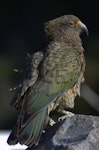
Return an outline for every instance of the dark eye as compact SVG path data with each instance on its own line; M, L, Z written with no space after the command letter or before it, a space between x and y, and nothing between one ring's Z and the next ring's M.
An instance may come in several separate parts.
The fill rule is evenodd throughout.
M72 20L70 23L71 26L74 26L74 22Z

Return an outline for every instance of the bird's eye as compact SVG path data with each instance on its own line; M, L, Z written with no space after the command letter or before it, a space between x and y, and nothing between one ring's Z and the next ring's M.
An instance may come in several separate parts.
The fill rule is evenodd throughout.
M72 20L70 23L71 26L74 26L74 22Z

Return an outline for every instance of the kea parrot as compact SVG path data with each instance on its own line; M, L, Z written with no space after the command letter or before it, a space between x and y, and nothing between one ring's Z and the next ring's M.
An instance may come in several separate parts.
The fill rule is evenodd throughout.
M50 113L54 110L64 113L66 108L75 106L73 102L76 96L80 94L80 86L84 79L85 64L84 49L82 46L82 43L80 35L84 30L88 35L88 30L85 24L81 22L79 18L73 15L65 15L49 21L44 24L45 38L47 42L46 49L36 52L28 58L27 66L25 70L23 75L23 79L19 86L13 99L10 104L13 109L18 111L18 116L16 124L9 136L7 141L9 145L14 145L18 143L27 145L29 148L33 145L38 145L41 135L43 131L52 120Z

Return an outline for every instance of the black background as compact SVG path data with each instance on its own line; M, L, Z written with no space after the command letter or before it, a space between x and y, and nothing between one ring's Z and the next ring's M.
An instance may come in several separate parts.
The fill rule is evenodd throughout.
M13 124L15 123L16 117L15 113L9 108L9 104L13 96L14 92L9 92L9 88L15 83L17 83L20 75L13 72L12 70L15 68L23 69L25 62L26 53L32 53L42 48L44 44L44 33L43 28L44 22L58 17L67 14L73 14L79 17L87 26L89 30L89 35L87 38L84 34L82 37L83 41L83 45L85 49L86 65L86 70L85 75L86 81L97 94L99 94L99 87L98 89L99 83L99 8L98 1L89 1L61 0L44 0L20 1L11 1L1 0L0 3L0 129L7 129L12 128ZM79 113L95 115L98 115L99 113L85 102L82 98L76 101L74 112Z

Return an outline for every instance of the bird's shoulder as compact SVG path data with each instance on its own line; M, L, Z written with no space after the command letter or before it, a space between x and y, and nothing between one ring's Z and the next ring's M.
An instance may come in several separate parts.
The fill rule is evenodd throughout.
M55 70L59 71L57 70L61 70L61 71L65 69L66 70L71 69L67 66L69 66L73 65L74 70L76 66L77 67L79 68L79 66L80 66L82 62L82 58L84 57L83 52L82 50L82 53L80 52L78 47L76 47L73 45L71 45L67 43L62 42L58 43L59 42L55 42L53 43L52 43L48 46L46 56L42 64L42 69L43 75L47 76L46 75L48 74L49 76L50 73L55 71Z
M76 82L79 76L81 69L82 63L83 63L82 59L83 55L83 51L81 54L78 49L72 45L64 43L52 43L52 45L49 45L48 50L47 56L43 62L42 67L42 79L46 84L47 87L50 87L45 89L50 89L48 93L56 93L65 89L67 90L69 88Z

